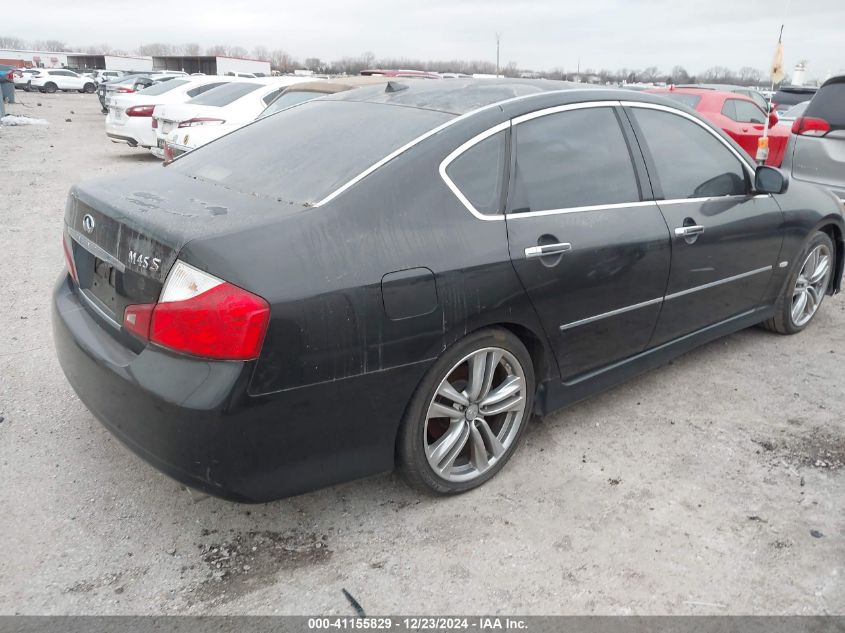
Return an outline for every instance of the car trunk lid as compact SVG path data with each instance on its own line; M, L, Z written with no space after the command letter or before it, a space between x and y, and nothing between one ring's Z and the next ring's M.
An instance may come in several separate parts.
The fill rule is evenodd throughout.
M119 331L126 305L157 302L168 272L183 246L191 240L220 234L275 220L282 214L303 211L306 207L244 194L161 167L153 167L128 178L124 176L98 180L73 188L68 197L65 220L70 252L80 291L94 314Z

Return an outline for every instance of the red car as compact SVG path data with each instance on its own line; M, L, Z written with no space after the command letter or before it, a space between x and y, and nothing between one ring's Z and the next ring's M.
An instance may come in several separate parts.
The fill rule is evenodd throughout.
M650 90L648 92L657 93L690 106L712 123L718 126L723 130L754 158L757 152L758 140L762 135L768 118L769 154L766 165L777 167L781 165L789 135L789 128L776 125L778 121L777 115L773 112L767 115L752 99L734 93L692 88L671 88Z

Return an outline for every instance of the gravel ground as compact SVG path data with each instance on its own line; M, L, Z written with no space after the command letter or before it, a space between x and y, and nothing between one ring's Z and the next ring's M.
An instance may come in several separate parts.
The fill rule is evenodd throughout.
M612 391L533 424L520 451L501 475L481 489L457 498L435 499L413 493L396 475L373 478L266 505L244 506L192 494L129 453L94 419L69 388L54 357L49 320L49 291L63 267L60 239L65 195L71 183L97 175L135 170L156 162L142 151L107 142L95 95L19 93L25 103L9 106L10 112L45 118L49 126L0 127L0 158L3 186L0 195L0 332L0 526L5 544L0 559L0 613L53 614L240 613L355 613L341 591L346 588L368 613L671 614L845 614L845 515L843 511L845 299L829 297L813 325L804 334L784 338L754 328L714 343Z

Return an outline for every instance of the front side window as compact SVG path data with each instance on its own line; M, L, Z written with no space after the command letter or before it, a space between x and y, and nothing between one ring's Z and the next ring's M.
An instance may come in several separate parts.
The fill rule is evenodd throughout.
M187 79L186 80L175 81L155 84L139 92L139 94L156 96L163 94L180 86L188 83Z
M634 169L629 151L615 112L607 107L578 109L544 116L523 122L516 126L514 192L511 206L514 212L551 210L587 206L637 202L641 199Z
M503 130L475 144L451 162L445 171L449 178L478 212L491 215L499 213L501 209L502 185L507 154L507 135Z
M699 125L679 115L657 110L632 107L631 111L642 132L641 144L645 146L652 159L656 173L650 174L653 184L662 191L663 199L680 199L735 195L744 195L747 191L747 175L739 159L719 140L711 133Z
M195 87L187 91L187 95L192 98L207 91L222 85L227 82L220 82L218 83L210 83Z

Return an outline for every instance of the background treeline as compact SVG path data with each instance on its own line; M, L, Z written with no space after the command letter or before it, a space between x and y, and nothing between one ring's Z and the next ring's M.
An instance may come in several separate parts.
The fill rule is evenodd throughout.
M275 70L286 72L304 68L318 73L339 74L357 74L365 68L398 68L470 74L494 74L497 68L493 62L482 60L427 60L386 57L378 58L371 52L330 61L314 57L297 58L282 50L259 46L249 48L219 44L203 48L197 43L172 44L162 43L144 44L131 51L112 47L108 44L85 46L72 46L60 40L26 41L13 36L0 36L0 48L78 52L88 54L133 55L182 55L186 56L209 55L252 58L269 61ZM502 65L499 72L510 77L539 77L553 79L577 80L603 84L608 83L725 83L745 85L761 85L769 82L762 71L748 66L735 70L721 66L714 66L695 74L689 73L684 67L677 65L666 71L653 66L642 69L622 68L615 70L586 68L580 71L558 67L545 71L538 71L520 68L517 63L512 61Z

